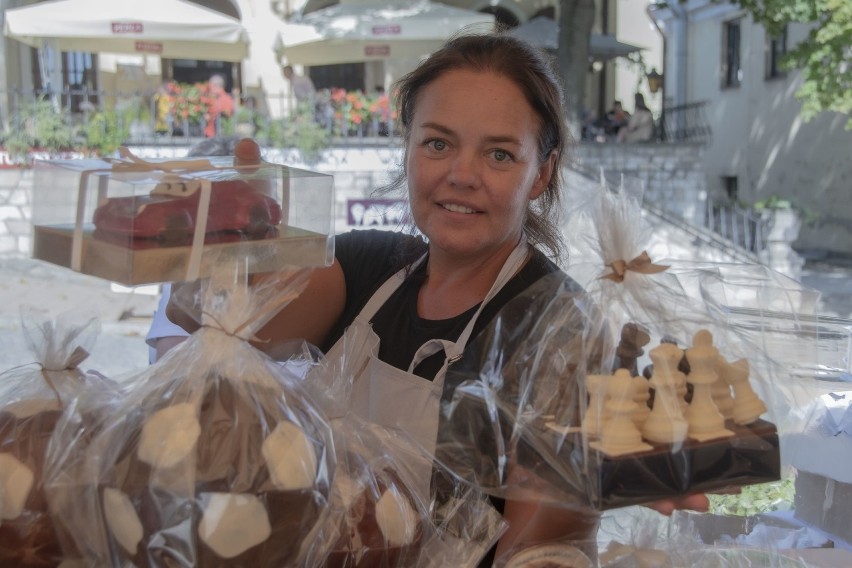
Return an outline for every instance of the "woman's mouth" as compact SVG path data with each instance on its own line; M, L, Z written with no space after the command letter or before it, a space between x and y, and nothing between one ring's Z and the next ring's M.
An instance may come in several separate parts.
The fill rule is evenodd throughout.
M465 206L454 204L442 204L443 208L449 211L458 213L471 214L477 212L473 209Z

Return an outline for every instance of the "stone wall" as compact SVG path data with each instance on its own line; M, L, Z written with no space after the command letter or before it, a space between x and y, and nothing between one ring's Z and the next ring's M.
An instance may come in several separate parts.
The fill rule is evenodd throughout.
M611 144L583 143L572 149L572 160L576 167L587 174L599 176L602 169L609 183L619 185L622 175L628 188L635 185L639 180L643 185L645 200L675 216L696 225L703 225L707 198L707 181L702 159L703 146L696 144Z

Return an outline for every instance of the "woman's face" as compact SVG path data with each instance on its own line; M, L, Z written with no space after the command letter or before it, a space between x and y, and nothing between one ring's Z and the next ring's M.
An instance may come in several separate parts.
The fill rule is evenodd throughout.
M495 73L455 70L444 74L421 89L416 98L405 159L412 213L419 229L428 237L431 246L453 256L473 258L510 250L515 246L522 228L528 203L546 189L553 171L554 155L543 163L538 163L538 135L540 119L531 108L521 90L510 80Z

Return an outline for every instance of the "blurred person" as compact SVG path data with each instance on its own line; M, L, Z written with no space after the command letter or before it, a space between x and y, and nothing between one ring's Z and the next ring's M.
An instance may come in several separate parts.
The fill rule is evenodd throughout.
M219 133L219 121L221 116L231 116L234 111L234 99L225 89L225 80L223 76L219 74L213 74L208 81L208 91L207 95L209 99L207 112L208 112L207 122L204 131L204 135L209 138L215 136Z
M643 95L637 92L634 96L634 111L627 125L620 130L617 137L617 142L630 143L648 142L652 139L654 132L654 120L651 112L646 105Z

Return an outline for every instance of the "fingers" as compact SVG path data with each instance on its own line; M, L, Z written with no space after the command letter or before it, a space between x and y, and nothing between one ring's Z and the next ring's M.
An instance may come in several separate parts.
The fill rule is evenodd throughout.
M701 512L705 512L709 510L709 499L705 494L701 493L684 496L674 499L660 501L648 504L646 506L665 515L670 515L676 510L691 510Z

